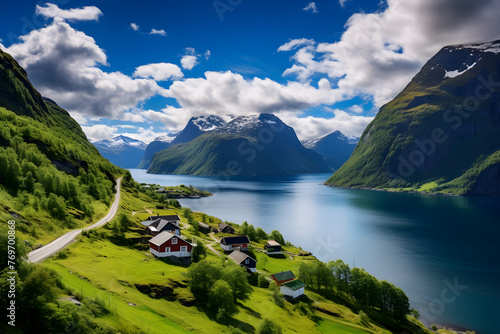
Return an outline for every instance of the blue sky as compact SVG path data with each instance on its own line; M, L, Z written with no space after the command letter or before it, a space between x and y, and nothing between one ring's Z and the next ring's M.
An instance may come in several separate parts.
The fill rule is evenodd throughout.
M97 1L59 0L50 2L38 1L9 2L2 5L0 36L0 47L14 56L27 71L30 78L40 92L56 101L75 116L91 140L104 139L121 133L148 142L156 136L180 130L191 116L215 114L222 115L273 112L294 128L301 139L315 138L336 130L352 135L359 135L382 105L395 96L419 70L425 61L445 45L486 41L498 39L500 7L497 1L434 0L344 1L290 1L232 0L200 1Z

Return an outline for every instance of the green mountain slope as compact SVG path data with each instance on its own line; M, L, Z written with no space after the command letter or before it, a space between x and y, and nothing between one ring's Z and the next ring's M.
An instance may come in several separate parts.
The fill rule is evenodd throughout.
M25 72L10 55L0 51L0 215L6 220L16 217L19 221L17 227L19 233L32 244L36 242L45 242L53 239L67 229L77 227L89 222L106 211L109 203L113 196L115 178L124 172L100 156L97 150L87 139L77 122L53 101L42 97L30 83Z
M425 191L466 195L500 195L500 41L482 44L450 46L444 48L428 61L405 89L393 100L382 107L373 122L367 126L350 159L327 180L326 184L345 187Z
M217 175L276 175L327 172L331 171L322 156L311 150L304 148L298 139L293 129L285 124L276 116L268 114L263 114L252 116L241 116L234 119L225 126L201 135L195 139L183 144L174 145L156 154L147 173L164 174Z

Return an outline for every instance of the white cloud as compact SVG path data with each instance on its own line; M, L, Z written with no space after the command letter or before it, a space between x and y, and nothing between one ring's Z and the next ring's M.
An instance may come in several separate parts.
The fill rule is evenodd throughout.
M301 39L295 39L285 44L280 46L278 49L279 52L284 51L289 51L294 49L300 46L307 45L305 46L314 45L315 43L315 41L311 39L307 39L303 38Z
M309 2L307 6L304 8L302 9L305 11L309 11L309 10L313 12L311 13L318 13L317 7L315 3L316 2Z
M287 51L300 47L292 57L294 63L283 75L296 75L299 81L306 82L316 73L323 74L330 78L339 79L338 86L343 93L349 95L358 94L372 96L375 104L379 106L387 102L403 89L424 63L444 45L486 41L497 39L500 28L500 2L492 0L469 1L465 0L387 0L388 7L383 11L369 14L359 13L352 15L347 22L345 31L339 42L315 44L309 40L304 39L294 40L279 47L277 51Z
M360 105L353 105L348 108L349 112L350 111L358 114L363 113L364 110L363 109Z
M46 3L44 7L36 4L36 14L43 16L47 18L54 18L58 17L66 20L75 21L79 20L82 21L97 21L99 17L102 13L100 9L94 6L86 6L82 8L78 8L66 10L60 9L56 4Z
M350 0L339 0L339 3L341 7L345 7L345 4Z
M186 54L182 56L181 60L181 64L184 69L189 70L190 70L199 63L197 60L199 56L196 52L194 48L190 47L186 47L188 48L185 48ZM207 50L208 54L208 58L210 56L210 52L211 51ZM205 53L205 58L207 55L207 53Z
M374 117L354 116L348 114L344 111L337 109L333 110L329 108L324 108L326 109L334 114L334 117L326 119L325 118L309 116L300 118L294 113L289 113L277 114L285 123L295 129L298 137L303 140L319 138L334 131L338 130L348 136L360 136L368 124L372 121Z
M134 77L151 78L157 81L165 81L171 79L178 79L183 77L183 74L181 70L177 65L169 63L154 63L152 64L144 65L137 67L133 75Z
M135 31L139 30L139 25L135 24L137 23L132 23L131 22L130 27Z
M197 59L197 57L192 55L184 55L183 57L182 55L181 63L182 67L187 70L191 70L192 68L198 64Z
M207 50L204 54L204 55L207 61L208 59L209 61L209 59L211 55L211 51L209 50ZM0 41L1 43L1 39Z
M175 98L181 108L168 107L160 112L150 112L141 114L147 118L163 122L171 132L180 130L191 116L216 114L222 116L228 114L244 115L251 113L261 113L298 112L311 107L333 104L344 98L331 88L327 79L321 79L316 87L306 83L288 82L285 86L267 78L254 78L250 80L246 80L239 74L228 71L226 72L205 72L205 78L191 78L180 81L176 81L162 94L166 97Z
M82 129L87 136L89 140L93 142L101 140L108 139L108 140L116 136L117 134L118 128L114 126L109 126L102 124L95 124L97 125L87 126L82 126Z
M139 115L124 112L155 95L162 90L153 79L133 79L119 72L105 72L97 66L107 65L107 57L103 50L96 44L94 39L81 32L74 29L61 18L56 17L52 23L47 26L20 37L20 42L12 45L6 49L20 64L28 72L30 79L42 94L55 100L75 117L92 116L139 121L143 121Z
M158 30L153 28L150 32L149 34L152 35L156 35L167 36L167 35L166 31L162 29Z

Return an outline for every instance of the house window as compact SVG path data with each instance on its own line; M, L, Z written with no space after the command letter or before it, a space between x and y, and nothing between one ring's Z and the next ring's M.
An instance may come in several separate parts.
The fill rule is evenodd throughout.
M187 252L187 246L181 246L180 249L181 252Z
M171 252L171 248L170 247L166 247L165 250L165 252L170 253Z
M249 260L247 257L245 260L245 264L249 264Z
M178 243L178 239L176 238L172 238L172 244L177 244Z

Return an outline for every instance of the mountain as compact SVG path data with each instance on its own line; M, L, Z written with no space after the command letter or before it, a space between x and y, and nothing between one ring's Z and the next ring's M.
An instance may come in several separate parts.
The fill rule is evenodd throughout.
M113 165L102 157L97 150L87 139L78 123L63 109L52 100L42 97L29 81L26 73L11 56L0 50L0 219L7 221L16 217L16 231L29 247L40 240L51 240L65 230L81 226L93 220L96 214L102 214L113 197L115 178L124 174L123 170Z
M167 135L168 136L163 136L157 137L154 141L150 142L146 148L142 158L140 162L137 166L137 168L142 169L147 169L150 165L153 158L154 154L171 146L171 142L175 139L175 135L171 136Z
M285 124L276 116L269 114L259 114L261 115L241 116L235 118L223 126L203 134L187 143L174 145L156 154L147 173L164 174L219 175L276 175L327 172L331 171L322 156L311 150L304 148L298 139L293 129Z
M215 115L208 116L204 116L192 117L188 122L184 129L176 135L159 137L149 144L140 163L137 168L147 169L150 165L154 155L158 152L163 150L173 145L182 143L186 143L209 131L211 131L226 124L225 120L219 116Z
M326 184L345 187L409 190L466 195L500 195L500 41L487 43L447 46L442 49L426 63L405 89L393 100L382 107L372 123L368 125L349 160L327 180Z
M99 151L103 157L109 160L113 164L122 168L136 168L141 161L145 152L147 146L144 142L120 135L115 137L110 140L101 140L93 143L94 145Z
M352 153L359 138L349 138L337 130L327 135L317 139L303 141L302 144L306 147L322 155L330 167L335 170L341 167L343 163L345 163Z

